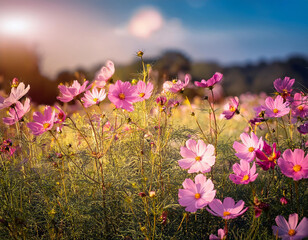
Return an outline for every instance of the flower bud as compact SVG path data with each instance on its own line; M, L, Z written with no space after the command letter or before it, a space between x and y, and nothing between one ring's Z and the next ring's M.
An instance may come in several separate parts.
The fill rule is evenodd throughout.
M143 192L141 192L137 194L141 197L146 197L146 194Z
M13 78L11 85L12 88L17 88L19 84L19 80L17 78Z
M138 51L137 54L138 57L142 57L144 53L143 51Z
M280 201L282 205L286 205L288 202L288 201L285 197L281 197L283 198L280 198Z
M150 199L151 198L155 197L156 193L155 191L150 191L149 194Z

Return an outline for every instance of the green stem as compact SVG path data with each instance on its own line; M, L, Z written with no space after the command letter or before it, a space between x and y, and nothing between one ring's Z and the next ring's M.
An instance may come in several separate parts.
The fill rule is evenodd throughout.
M97 151L99 151L99 146L97 138L97 136L93 123L89 114L84 106L81 101L80 99L79 101L83 108L90 122L90 124L92 128L94 135L95 140L97 148Z
M82 133L75 123L71 118L72 117L68 117L69 120L70 118L70 120L73 124L75 128L83 138L86 142L92 154L93 151L90 144L89 143L84 135L83 133L82 135Z

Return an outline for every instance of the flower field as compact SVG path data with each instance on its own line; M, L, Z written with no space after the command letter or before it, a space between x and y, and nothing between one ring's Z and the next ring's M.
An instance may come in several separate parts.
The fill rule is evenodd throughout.
M288 77L273 79L273 94L268 96L264 94L257 95L248 93L218 101L215 90L223 81L223 74L217 72L209 79L192 82L189 74L164 83L160 91L151 78L151 67L144 64L142 51L137 53L140 59L141 73L129 82L113 79L113 75L116 70L113 62L108 61L96 75L94 80L77 79L70 85L58 85L59 93L55 106L36 106L26 96L31 87L14 78L11 83L11 92L0 98L1 131L0 154L0 239L203 239L304 239L308 237L308 137L308 106L307 89L297 86L296 80ZM191 88L204 88L205 98L190 98L186 93Z

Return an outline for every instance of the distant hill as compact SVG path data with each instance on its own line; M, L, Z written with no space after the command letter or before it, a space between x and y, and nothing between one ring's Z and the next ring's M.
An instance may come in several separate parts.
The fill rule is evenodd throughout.
M273 81L278 78L282 78L288 76L296 79L296 87L303 91L307 91L308 81L308 58L303 56L294 56L284 61L260 62L253 64L227 66L223 66L218 63L208 62L192 62L188 57L177 51L168 51L154 59L147 59L144 61L152 66L152 80L160 89L164 81L177 78L179 73L190 73L192 77L192 81L198 81L209 78L217 71L224 74L224 78L222 84L225 95L238 95L244 92L249 91L255 93L262 91L269 93L274 92ZM10 82L15 76L25 83L32 85L29 94L32 100L40 104L53 104L58 94L58 84L63 83L69 83L76 79L82 81L85 79L93 80L95 74L105 63L100 63L90 69L77 69L73 72L69 71L61 71L54 80L40 74L40 64L41 60L37 53L32 49L19 43L1 42L0 47L0 88L3 89L8 93L10 90ZM138 77L142 71L142 66L140 61L136 56L136 61L126 65L116 65L116 71L114 79L120 79L123 81L128 81ZM190 90L195 92L191 96L198 95L198 91Z

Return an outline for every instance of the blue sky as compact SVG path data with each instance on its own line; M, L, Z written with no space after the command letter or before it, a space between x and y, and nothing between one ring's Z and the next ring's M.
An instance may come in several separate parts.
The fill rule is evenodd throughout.
M97 0L89 0L85 1L77 0L0 0L0 36L8 39L15 38L35 46L42 59L42 69L44 73L51 76L64 69L73 69L78 66L89 67L109 59L119 63L125 63L133 60L135 52L141 49L150 57L157 56L167 49L180 50L193 60L212 60L225 64L252 62L262 60L283 59L294 54L300 54L308 56L308 0L260 0L256 1L244 0L161 0L115 0L111 1ZM19 27L13 24L8 24L18 18L21 23Z

